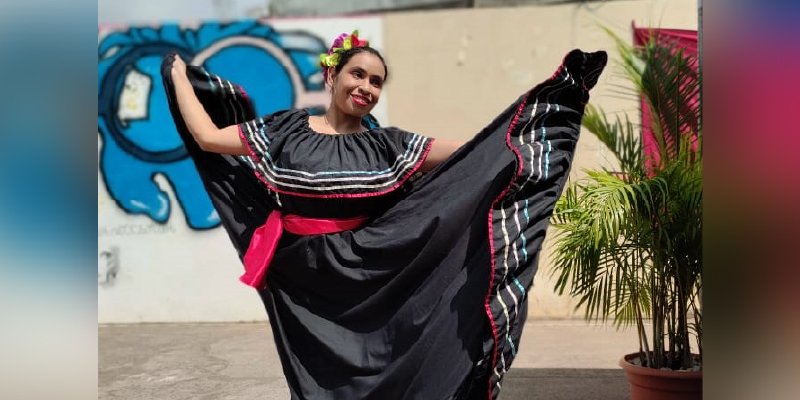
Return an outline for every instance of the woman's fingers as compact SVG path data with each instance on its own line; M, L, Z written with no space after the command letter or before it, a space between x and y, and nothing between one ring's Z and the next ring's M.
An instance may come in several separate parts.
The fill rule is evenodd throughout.
M172 69L173 73L180 74L182 75L186 73L186 65L185 63L179 55L175 54L173 55L174 59L172 65Z

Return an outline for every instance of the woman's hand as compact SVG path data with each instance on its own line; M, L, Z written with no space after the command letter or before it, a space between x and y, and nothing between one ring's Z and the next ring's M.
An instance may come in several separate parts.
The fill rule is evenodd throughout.
M171 72L173 79L180 77L186 77L186 71L187 67L186 64L178 54L173 55L174 59Z

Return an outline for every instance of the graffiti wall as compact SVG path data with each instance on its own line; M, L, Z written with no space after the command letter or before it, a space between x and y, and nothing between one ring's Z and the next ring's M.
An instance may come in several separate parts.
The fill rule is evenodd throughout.
M318 63L318 54L327 50L328 42L339 33L357 28L377 48L382 48L382 26L379 17L220 22L135 26L100 26L98 41L98 301L100 322L177 321L220 321L265 319L257 294L236 281L242 268L216 213L172 123L160 77L160 64L164 54L175 51L191 64L201 65L211 72L242 85L253 100L258 114L263 115L287 108L323 109L328 101ZM385 95L373 114L385 125L387 100Z

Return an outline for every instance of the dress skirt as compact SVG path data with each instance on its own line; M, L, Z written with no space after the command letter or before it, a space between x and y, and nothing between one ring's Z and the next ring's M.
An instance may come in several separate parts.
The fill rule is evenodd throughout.
M243 89L198 67L189 67L187 74L200 100L219 127L237 124L250 150L250 156L233 156L204 152L195 144L176 108L170 72L172 58L165 58L162 73L175 123L235 248L243 258L255 229L261 226L272 209L312 217L370 217L362 227L331 234L295 235L284 231L263 282L257 289L264 302L292 399L496 399L504 377L516 355L527 313L527 302L552 210L565 185L578 140L583 112L590 92L607 62L606 52L588 53L573 49L551 77L521 96L444 162L425 174L417 170L435 140L396 128L373 127L359 134L325 135L311 130L306 110L290 110L258 118Z

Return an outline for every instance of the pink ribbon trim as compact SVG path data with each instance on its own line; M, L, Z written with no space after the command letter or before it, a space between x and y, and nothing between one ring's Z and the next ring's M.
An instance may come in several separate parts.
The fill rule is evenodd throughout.
M344 219L326 219L308 218L291 214L283 215L279 210L273 210L269 215L264 225L258 228L254 232L247 250L243 258L245 272L239 279L242 283L255 288L260 288L284 230L297 235L311 235L335 233L358 228L364 225L368 217L359 217Z

